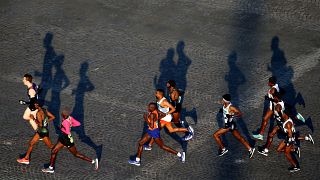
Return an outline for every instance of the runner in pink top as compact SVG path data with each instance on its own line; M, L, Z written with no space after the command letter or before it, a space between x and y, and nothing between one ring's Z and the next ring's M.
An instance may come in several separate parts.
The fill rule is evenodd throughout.
M70 152L76 157L89 162L91 163L95 166L95 170L99 169L98 168L98 160L97 158L93 159L91 159L85 156L78 152L74 144L73 139L71 133L71 127L81 126L81 123L75 119L71 116L70 115L70 111L66 109L65 108L62 112L62 118L61 129L62 133L59 137L57 142L52 150L50 161L50 165L48 168L42 169L43 172L50 173L54 173L54 169L56 157L58 152L64 147L67 147Z

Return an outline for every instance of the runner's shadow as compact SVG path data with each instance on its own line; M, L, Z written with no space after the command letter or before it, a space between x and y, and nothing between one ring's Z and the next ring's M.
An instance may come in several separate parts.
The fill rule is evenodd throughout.
M228 83L228 86L229 92L231 96L231 101L235 107L239 107L240 100L239 97L238 90L239 86L245 83L246 79L244 75L238 67L236 63L237 59L238 59L237 54L234 50L229 54L228 58L229 72L225 76L225 81L229 82ZM251 138L249 131L246 124L242 118L237 118L237 123L241 129L249 143L252 147L255 145L255 141Z
M296 125L297 126L306 125L313 131L312 121L311 118L308 118L308 122L303 123L299 120L296 117L298 113L296 106L299 105L303 106L305 109L305 102L303 97L301 93L296 91L293 84L292 80L294 76L294 71L292 67L287 65L287 59L286 59L284 51L279 47L280 41L280 40L278 36L274 36L271 41L271 47L272 53L271 62L269 66L268 64L267 70L271 72L273 76L277 78L278 83L280 87L280 92L282 96L283 101L285 102L285 106L286 112L294 121Z
M52 74L53 62L55 59L57 55L52 44L53 37L53 33L49 32L48 32L43 40L43 46L46 50L45 55L43 61L43 67L42 72L36 71L34 71L34 75L40 77L41 77L41 81L39 85L42 89L41 93L39 95L39 101L41 105L44 105L45 103L45 98L49 90L52 86Z
M81 64L80 73L80 79L76 89L73 90L72 93L75 97L75 105L72 112L72 116L80 122L81 124L80 126L75 128L74 130L78 135L80 140L95 150L98 159L100 160L102 152L102 144L98 146L94 143L90 137L86 135L85 129L84 112L84 101L85 93L88 92L92 91L96 88L94 86L89 79L89 78L86 74L88 70L89 66L88 62L84 62Z
M60 94L65 88L69 86L70 82L64 71L62 67L64 60L64 56L62 55L58 55L53 62L54 68L55 66L56 72L54 76L53 76L51 92L51 100L48 106L48 110L49 109L51 113L53 113L55 117L56 117L54 121L53 121L56 133L56 134L60 134L61 132L60 127L59 127L61 123L60 120L60 111L61 101Z

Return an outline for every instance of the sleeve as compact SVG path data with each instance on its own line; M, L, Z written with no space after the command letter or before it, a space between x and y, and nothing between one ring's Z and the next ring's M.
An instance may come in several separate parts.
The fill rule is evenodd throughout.
M81 125L81 123L77 120L70 116L73 128L74 127L76 127Z
M69 135L71 133L70 130L70 123L66 120L65 119L62 123L62 128L61 129L65 134Z

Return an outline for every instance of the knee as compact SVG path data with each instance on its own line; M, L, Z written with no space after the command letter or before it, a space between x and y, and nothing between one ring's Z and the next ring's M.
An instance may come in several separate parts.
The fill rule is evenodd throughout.
M144 144L144 142L140 141L139 141L138 145L141 146L145 145Z
M57 148L53 148L51 151L52 154L57 154L58 153L58 149Z
M27 115L23 115L23 119L25 120L29 120L31 118Z
M213 134L214 139L215 138L218 138L219 136L219 132L218 134L217 132Z

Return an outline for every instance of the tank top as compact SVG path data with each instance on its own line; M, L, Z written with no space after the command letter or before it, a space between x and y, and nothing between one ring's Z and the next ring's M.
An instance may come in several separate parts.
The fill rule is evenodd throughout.
M291 129L292 133L296 133L295 132L294 124L291 118L290 118L284 122L282 127L283 131L283 132L287 133L288 131L288 130L285 126L289 121L292 125Z
M223 113L224 121L225 123L232 122L233 121L233 117L227 117L227 115L234 115L232 114L234 113L231 114L229 111L230 107L232 104L231 103L226 107L225 108L223 104Z
M34 90L36 94L35 93L35 97L38 101L38 92L37 94L38 86L34 83L32 83L32 86L28 88L27 89L27 95L30 101L31 98L29 94L29 90L31 89L35 89Z
M275 88L278 93L280 90L278 84L275 84L274 87L273 85L271 89L270 88L268 92L268 97L272 99L273 99L273 95L271 94L271 90L272 89Z
M153 130L158 128L158 117L159 119L158 111L156 110L152 112L149 112L148 115L148 120L152 120L150 119L149 118L150 114L152 114L152 113L156 115L156 120L154 122L154 127L153 128L149 127L149 130Z
M159 101L157 102L158 110L162 112L163 113L168 113L169 111L169 107L162 107L161 104L166 98L164 97Z
M278 126L281 128L282 128L283 123L282 118L276 109L274 107L273 111L274 117ZM281 107L281 114L283 114L285 109L284 103L283 101L279 101L278 103L273 102L273 106L276 107L278 105L282 106Z

